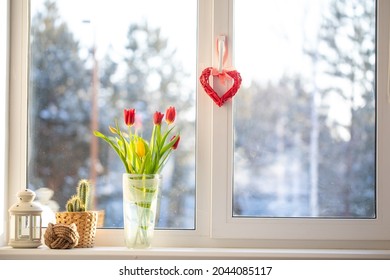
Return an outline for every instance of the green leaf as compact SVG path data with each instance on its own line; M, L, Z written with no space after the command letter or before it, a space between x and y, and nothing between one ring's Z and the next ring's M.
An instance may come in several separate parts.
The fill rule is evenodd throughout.
M151 137L150 142L150 149L153 151L155 148L156 129L157 126L155 125L154 124Z
M154 173L160 173L160 172L165 165L166 162L170 154L170 152L168 153L166 153L164 157L163 156L161 161L157 167Z
M121 129L120 131L119 126L117 120L115 121L116 125L116 128L118 132L118 134L121 140L122 140L124 152L124 158L127 159L127 148L126 141L122 134Z
M160 143L165 144L167 137L171 132L174 128L173 126L172 128L171 128L165 132L165 133Z
M118 155L123 163L127 172L129 173L130 171L127 164L126 159L126 158L123 154L120 148L116 143L117 142L112 140L118 138L108 137L101 133L97 131L94 131L94 134L98 137L99 137L108 143L114 150Z
M151 203L149 202L135 202L136 205L143 208L149 209L151 207Z
M175 143L176 143L175 138L176 140L179 136L179 134L178 134L174 136L176 137L161 149L160 156L164 155L164 154L167 150L172 151L170 150Z

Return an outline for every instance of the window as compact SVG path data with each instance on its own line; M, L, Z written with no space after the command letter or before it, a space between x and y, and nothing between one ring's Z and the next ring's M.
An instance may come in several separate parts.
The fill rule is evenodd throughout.
M389 113L387 98L388 52L388 19L389 4L385 1L352 1L357 7L362 3L371 3L376 16L369 19L376 21L376 26L364 21L370 31L370 38L362 44L368 49L375 45L375 53L361 56L369 59L366 86L371 92L375 91L375 110L371 108L366 114L376 117L376 124L367 128L376 131L369 135L377 140L368 144L369 156L359 161L371 169L366 174L358 174L357 183L369 186L363 195L359 188L358 194L368 200L366 210L352 215L339 212L322 212L322 200L311 206L308 192L301 194L309 185L310 165L317 166L319 172L318 164L304 161L310 156L310 137L316 137L312 131L308 131L304 121L293 123L298 127L285 125L291 116L269 117L269 130L263 130L271 136L276 134L285 136L275 139L275 143L288 138L290 142L275 153L266 152L267 161L249 162L249 165L262 165L250 171L245 152L256 158L258 154L245 150L245 141L258 141L263 147L265 140L274 141L255 134L245 135L252 130L241 131L241 123L253 116L245 105L255 88L257 66L265 63L256 59L266 48L266 34L262 33L262 27L271 21L255 22L260 18L256 12L266 11L267 2L260 2L265 6L250 8L251 12L245 11L253 2L248 1L218 0L213 1L199 0L197 4L197 37L196 62L193 66L192 86L196 86L196 105L192 111L196 116L194 140L196 146L194 157L195 166L193 176L196 183L195 199L194 230L161 230L156 233L156 244L163 246L205 246L301 248L337 247L342 248L382 248L390 233L389 207L386 202L390 197L386 184L390 179L384 168L389 165L387 144L390 140L390 133L384 122ZM28 31L26 22L28 18L27 0L20 0L12 3L12 20L18 23L13 25L12 34L23 39L21 44L13 38L11 69L18 69L19 77L11 77L11 122L23 125L12 128L10 136L10 185L16 188L26 185L26 127L27 119L31 122L31 116L19 115L14 112L26 112L28 87L27 68ZM327 108L310 106L312 85L308 85L312 72L281 71L271 83L257 85L258 88L274 92L273 97L279 98L280 103L297 113L294 117L303 119L309 115L305 110L316 108L319 132L334 147L330 151L339 153L339 145L346 144L351 136L347 131L348 123L331 126ZM271 200L261 202L255 197L245 197L248 193L247 186L241 185L241 181L250 180L261 172L272 174L272 168L276 168L284 161L284 172L294 170L300 174L293 173L296 195L301 196L307 209L314 207L318 210L300 210L291 215L291 210L270 213L257 211L255 207L248 210L243 208L247 204L273 204L275 208L279 207ZM228 54L225 67L236 67L243 77L242 89L234 98L219 109L203 91L196 80L204 68L218 65L218 58L215 54L215 37L226 34ZM313 45L316 34L310 37L307 31L309 45L304 45L307 56L303 55L309 66L318 63L316 70L319 74L326 65L320 60L314 61L312 50L330 51ZM272 18L273 23L288 21L292 10L285 6L292 1L271 1L278 5L277 9L269 10L268 14L275 14ZM121 230L100 229L103 245L121 245ZM319 183L331 184L339 176L344 180L345 175L339 172L334 178L318 173ZM279 62L286 52L274 46L273 60ZM283 67L271 62L265 69L269 75ZM328 77L318 81L318 93L331 83ZM225 91L230 85L222 85L215 77L212 82L218 91ZM297 1L296 9L301 8L298 13L313 15L312 11L303 13L305 1ZM264 178L255 180L262 186L266 181L275 186L275 179ZM341 1L320 1L324 12L329 5ZM250 67L244 64L243 54L250 54ZM356 108L363 108L366 101L356 100ZM245 26L243 16L252 19L250 25ZM297 133L290 136L281 130L287 129ZM286 43L277 47L292 48L296 46ZM294 92L304 96L290 100ZM341 66L342 71L348 71L351 64ZM282 111L263 108L276 115ZM299 28L302 22L295 21L292 27ZM337 99L338 88L331 97ZM292 199L289 195L275 199ZM305 68L299 61L298 71ZM284 86L285 93L278 92L280 87ZM369 181L361 183L360 175ZM257 90L256 98L260 96L262 90ZM299 92L295 90L299 85L303 88ZM257 37L261 39L259 44L254 42ZM293 110L290 106L303 106ZM372 171L374 158L377 163ZM292 153L302 153L297 157ZM327 99L329 103L333 104L333 100ZM282 203L289 208L291 204ZM306 18L297 16L301 21ZM281 80L284 74L285 84ZM335 155L329 155L334 161ZM280 193L287 193L281 188ZM273 25L280 28L282 24Z

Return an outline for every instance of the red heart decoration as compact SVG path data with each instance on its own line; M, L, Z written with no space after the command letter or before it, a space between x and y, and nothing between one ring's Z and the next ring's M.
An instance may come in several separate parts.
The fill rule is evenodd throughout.
M210 85L209 82L209 78L211 75L213 71L213 67L208 67L202 71L202 73L200 77L200 82L203 87L205 91L220 108L226 101L234 96L237 92L240 87L242 79L240 73L235 70L229 71L224 71L224 75L226 75L233 79L234 82L231 88L226 91L221 97L216 93Z

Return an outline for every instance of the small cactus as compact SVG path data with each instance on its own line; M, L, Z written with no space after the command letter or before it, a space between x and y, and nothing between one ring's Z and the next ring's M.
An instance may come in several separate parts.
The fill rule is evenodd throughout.
M75 195L74 194L68 201L66 205L66 208L68 212L81 212L81 203L79 198Z
M80 212L87 211L89 199L90 191L90 185L88 181L84 179L79 181L77 189L77 195L74 195L67 201L66 206L66 210L69 212Z
M81 205L83 205L85 209L84 211L87 211L88 206L89 202L90 188L90 183L86 180L84 179L79 181L77 189L77 195L80 199L81 203Z

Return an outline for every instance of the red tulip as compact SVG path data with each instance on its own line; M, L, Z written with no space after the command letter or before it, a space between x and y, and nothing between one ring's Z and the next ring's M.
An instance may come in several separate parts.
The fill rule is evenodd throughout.
M173 150L176 150L178 146L180 140L180 136L174 136L171 138L171 142L173 139L177 139L174 141L176 141L172 147Z
M165 115L160 112L156 111L154 115L154 124L157 125L161 125L162 120L164 116Z
M132 126L134 124L135 120L135 109L124 109L124 120L126 125L128 126Z
M175 119L176 115L176 111L175 107L171 107L173 106L169 107L166 111L166 121L168 125L173 123Z

